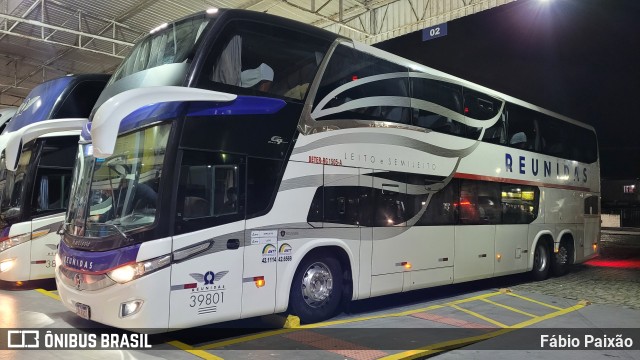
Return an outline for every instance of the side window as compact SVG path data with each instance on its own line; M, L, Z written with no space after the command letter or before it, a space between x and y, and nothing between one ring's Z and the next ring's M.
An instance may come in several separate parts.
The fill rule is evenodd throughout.
M359 212L359 206L361 194L367 189L356 186L322 186L317 189L313 200L308 218L309 222L325 223L324 226L331 226L331 224L339 224L356 226L360 225Z
M488 120L494 118L499 112L502 106L502 101L480 92L466 88L464 88L464 112L466 117L477 120Z
M459 181L456 179L452 179L443 189L431 195L429 199L426 211L416 225L422 226L429 225L453 225L456 223L457 205L459 190Z
M536 219L538 213L539 195L539 189L535 187L507 184L502 184L501 189L502 223L505 224L527 224Z
M505 107L501 115L496 124L486 129L483 137L482 141L497 144L507 145L507 125L509 112Z
M570 138L575 135L571 128L570 124L565 123L554 119L546 115L540 123L541 133L541 151L548 155L570 159L577 159L579 148L574 147Z
M339 45L335 50L324 73L314 101L314 114L317 120L351 119L388 121L409 124L411 115L409 92L408 69L402 66L356 50L344 45Z
M576 160L587 163L592 163L598 160L598 148L596 134L591 130L581 127L577 127L573 141L578 144L576 145L579 150L580 157Z
M426 128L443 133L462 136L466 135L466 125L464 124L462 87L458 85L436 80L425 78L412 73L411 81L412 93L413 123L414 125Z
M460 187L460 194L458 206L459 210L459 218L460 224L497 224L501 223L501 215L499 197L499 184L491 182L462 180Z
M218 45L214 46L206 62L203 76L199 86L228 92L263 96L267 94L299 101L304 99L330 43L324 40L314 38L304 33L299 33L288 29L245 21L233 21L225 28Z
M508 146L525 150L536 151L540 149L539 142L540 142L538 126L538 122L536 119L536 112L517 105L507 104L508 112L509 110L508 127Z
M247 217L249 218L261 215L270 209L272 202L275 196L281 175L282 167L282 161L269 159L255 158L249 157L247 167L247 196L248 200L247 207Z
M31 209L36 214L56 210L60 211L67 208L71 183L71 177L76 156L77 148L77 137L69 136L63 137L52 137L39 140L42 147L32 194L31 203Z
M32 208L37 213L54 210L64 210L67 208L71 183L71 169L38 169L32 201Z
M179 220L177 226L177 233L189 232L243 219L244 215L244 184L242 180L244 165L244 159L239 156L221 153L186 150L183 154L180 170L180 180L178 193L177 216Z
M494 119L501 110L503 102L486 94L466 88L464 88L464 108L465 118L475 120L487 120ZM502 139L506 138L504 123L501 117L496 124L491 127L492 131L489 136L489 128L485 133L484 138L491 136L494 143L502 143ZM482 127L478 127L468 126L466 137L476 139L478 138Z
M381 227L403 225L406 221L406 195L404 191L404 187L400 185L391 183L383 183L381 189L374 189L374 211L373 226L377 227Z
M53 118L80 118L89 117L92 108L104 88L106 84L106 80L104 81L84 81L77 84L64 100L60 107L52 117Z
M587 215L596 215L600 213L599 204L599 197L597 196L589 196L585 198L584 203L584 214Z

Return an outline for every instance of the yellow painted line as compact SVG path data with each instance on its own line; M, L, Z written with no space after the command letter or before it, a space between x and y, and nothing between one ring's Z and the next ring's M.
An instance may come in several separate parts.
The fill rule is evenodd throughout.
M359 322L370 320L397 317L401 317L423 312L442 308L453 305L465 303L500 295L500 292L494 292L492 293L487 293L468 298L452 301L447 303L429 306L424 308L414 309L396 313L385 314L362 317L339 320L322 322L314 324L310 324L291 329L279 329L223 341L201 346L196 349L208 350L237 344L258 339L279 335L298 330L319 328L350 323Z
M430 355L449 350L462 347L498 336L515 330L516 329L504 328L492 332L471 337L451 340L430 345L419 349L411 350L395 354L380 358L379 360L399 360L414 359L428 355Z
M538 316L529 313L512 307L502 304L486 299L481 299L481 301L488 303L492 305L496 306L521 314L534 318Z
M585 305L578 304L574 306L567 308L542 316L537 317L517 324L510 326L510 328L523 328L539 322L560 316L571 312L576 311L585 307Z
M507 295L516 297L530 302L534 303L551 308L559 311L564 309L558 307L548 304L520 295L513 293L507 293Z
M44 295L52 298L58 301L62 301L61 300L60 296L56 294L46 290L42 289L35 289L35 291L40 293Z
M293 329L282 329L274 330L242 337L231 339L210 344L198 347L195 349L204 350L208 350L237 344L250 341L283 334L296 331L301 328L295 328Z
M456 305L451 305L451 307L483 320L490 323L502 328L506 328L509 326L497 321L480 314L470 310L460 307Z
M208 353L203 350L194 349L194 348L186 344L176 340L175 341L171 341L167 343L175 347L193 355L206 360L224 360L224 359L213 354Z
M501 329L486 334L465 338L452 340L426 346L422 348L406 351L381 358L380 360L409 360L444 351L462 347L481 341L502 335L520 328L522 328L559 316L578 310L584 307L584 305L577 305L575 306L560 310L543 316L536 317L526 321Z

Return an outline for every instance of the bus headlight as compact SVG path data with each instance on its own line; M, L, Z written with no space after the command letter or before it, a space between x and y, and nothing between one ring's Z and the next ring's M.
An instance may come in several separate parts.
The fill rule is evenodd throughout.
M8 238L4 240L0 241L0 252L8 249L17 245L25 242L31 240L31 233L27 233L25 234L19 235Z
M117 282L123 284L163 268L169 265L171 261L171 255L165 255L163 256L133 264L128 264L107 272L108 277Z
M15 260L16 259L11 259L7 260L0 262L0 273L8 271L14 266Z
M120 310L120 317L123 318L133 315L139 312L143 303L143 300L134 300L125 303L121 303Z

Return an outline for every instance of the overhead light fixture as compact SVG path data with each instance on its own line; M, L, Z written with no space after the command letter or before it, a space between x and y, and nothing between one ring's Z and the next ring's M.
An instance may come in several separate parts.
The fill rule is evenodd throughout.
M206 10L206 13L209 14L216 14L219 10L218 8L212 7L214 8L210 8Z
M156 32L166 28L168 27L168 23L164 23L159 26L155 28L150 31L150 34L152 34Z

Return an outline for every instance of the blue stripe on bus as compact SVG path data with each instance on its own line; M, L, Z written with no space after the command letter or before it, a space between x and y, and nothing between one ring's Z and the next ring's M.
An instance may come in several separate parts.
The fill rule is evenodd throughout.
M91 123L89 122L87 123L85 123L82 129L81 134L81 139L84 140L91 140L91 132L90 134L91 127Z
M141 244L137 244L132 246L106 251L98 252L85 251L72 249L67 246L64 241L61 241L58 251L61 259L64 266L71 269L92 273L102 273L124 264L136 262L139 249Z
M223 116L254 115L275 114L287 104L284 100L271 98L248 96L239 96L231 102L209 102L205 101L179 102L167 102L148 105L138 109L125 117L122 121L119 128L119 133L125 132L152 123L178 117L184 112L186 107L187 117L202 116Z
M187 116L210 116L223 115L227 116L242 115L257 115L272 114L276 113L286 105L286 102L280 99L262 97L246 96L238 96L233 102L215 103L221 105L213 107L207 102L192 102Z

